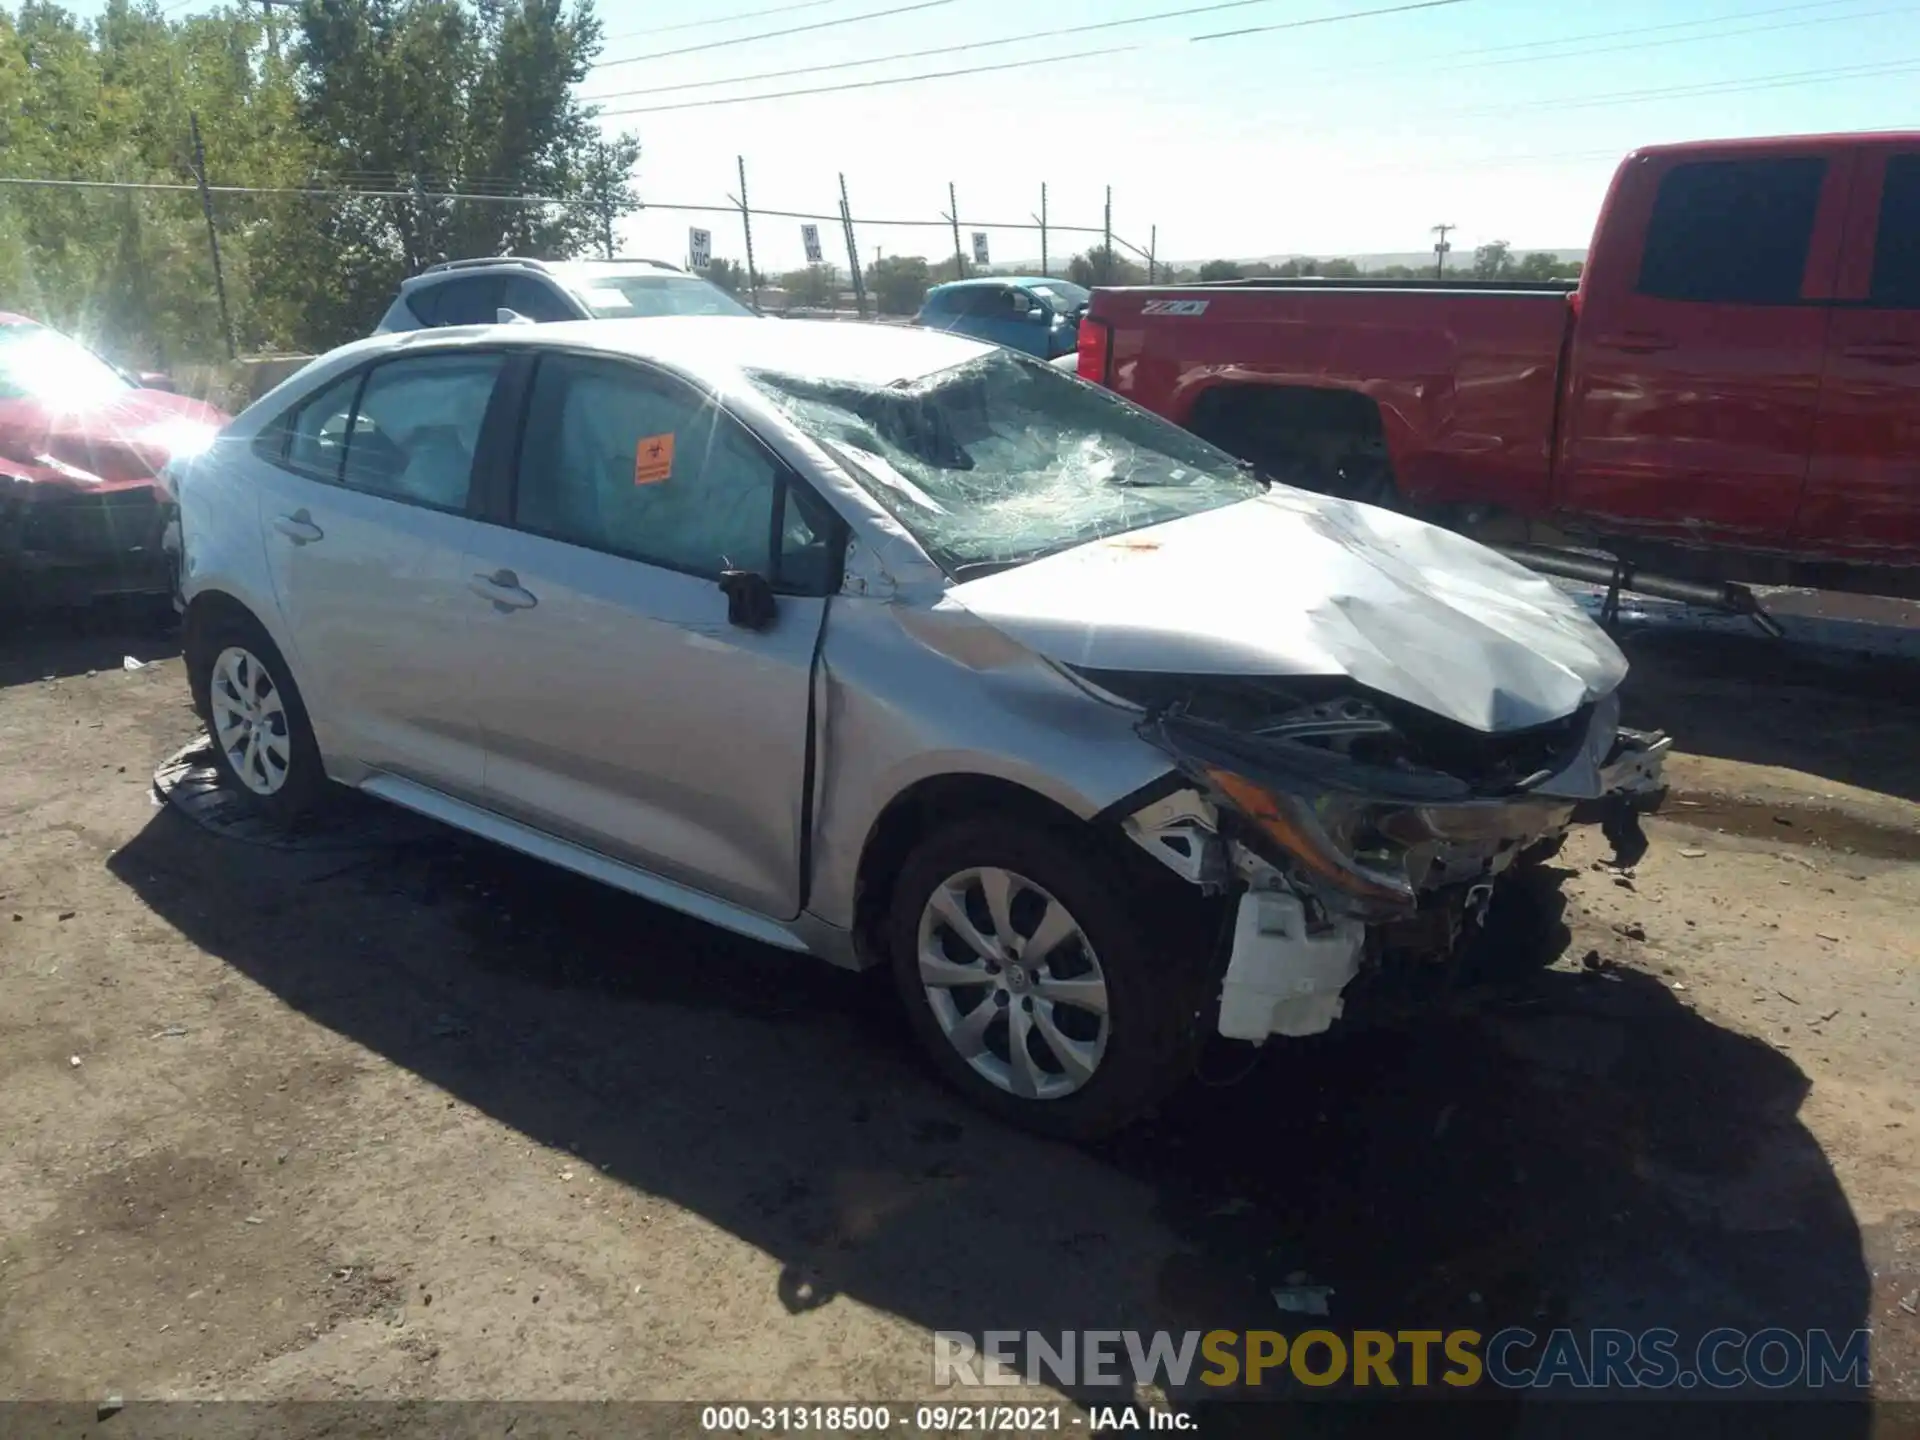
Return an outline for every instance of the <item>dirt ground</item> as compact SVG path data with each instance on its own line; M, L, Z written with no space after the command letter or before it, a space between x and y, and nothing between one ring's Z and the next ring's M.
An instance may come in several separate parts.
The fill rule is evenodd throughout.
M1402 1029L1269 1046L1251 1072L1229 1052L1156 1119L1093 1151L1054 1146L999 1128L938 1091L917 1064L883 985L779 954L428 825L350 812L333 843L295 850L213 834L152 797L152 770L196 730L172 641L97 617L0 641L0 1397L910 1399L931 1391L931 1330L1276 1327L1271 1288L1299 1272L1334 1291L1331 1324L1347 1326L1871 1329L1876 1394L1920 1401L1920 667L1909 632L1812 619L1784 644L1725 627L1637 623L1628 717L1676 734L1675 797L1630 874L1606 867L1598 838L1577 838L1540 882L1502 892L1481 945L1514 976L1488 1001Z

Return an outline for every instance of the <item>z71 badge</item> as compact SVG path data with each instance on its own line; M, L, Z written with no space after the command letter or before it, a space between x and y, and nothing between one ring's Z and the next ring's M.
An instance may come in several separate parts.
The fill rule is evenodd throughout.
M1204 313L1211 302L1204 300L1156 300L1145 302L1141 310L1142 315L1165 315L1196 316Z

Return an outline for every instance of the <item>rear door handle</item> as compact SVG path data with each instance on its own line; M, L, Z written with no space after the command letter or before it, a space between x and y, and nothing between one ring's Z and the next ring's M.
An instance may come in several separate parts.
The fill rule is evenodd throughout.
M272 523L277 531L297 545L304 545L324 538L324 531L312 522L308 511L303 508L290 515L277 516Z
M469 580L469 588L477 595L490 601L501 612L531 608L538 604L537 597L520 585L516 575L511 569L501 569L490 575L477 573Z
M1842 353L1848 358L1879 365L1896 367L1920 364L1920 344L1902 341L1873 341L1845 347Z
M1670 337L1650 332L1629 331L1598 338L1595 342L1598 346L1631 354L1645 354L1675 349L1678 343Z

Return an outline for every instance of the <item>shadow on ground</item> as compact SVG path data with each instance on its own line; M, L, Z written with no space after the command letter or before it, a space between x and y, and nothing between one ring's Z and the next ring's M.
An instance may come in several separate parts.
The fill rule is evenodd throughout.
M0 608L0 632L8 641L0 653L0 687L121 668L129 655L143 664L179 655L178 618L165 598L141 597L100 603L85 609L25 614Z
M1700 615L1680 606L1623 624L1618 639L1633 666L1623 691L1628 724L1667 730L1683 752L1786 768L1920 802L1920 753L1913 744L1920 708L1920 607L1865 597L1819 596L1821 616L1783 616L1787 638L1771 640L1743 619ZM1857 620L1826 615L1826 610L1862 614Z
M1049 1145L1006 1130L955 1103L921 1077L885 986L760 947L527 860L443 833L350 857L236 844L165 811L108 863L162 917L292 1006L545 1145L570 1147L618 1181L682 1205L782 1261L780 1300L795 1314L850 1296L934 1330L1429 1328L1671 1327L1690 1337L1717 1325L1851 1332L1863 1324L1869 1286L1855 1225L1822 1152L1795 1118L1808 1081L1787 1057L1698 1016L1654 977L1539 970L1565 943L1552 875L1497 902L1482 959L1510 976L1491 1010L1441 1014L1411 1028L1275 1047L1253 1067L1226 1055L1160 1116L1091 1152ZM1273 1434L1276 1413L1188 1384L1213 1433ZM1270 1291L1291 1281L1333 1287L1329 1321L1279 1313ZM1325 1403L1288 1415L1290 1433L1357 1434L1359 1407ZM1474 1409L1476 1434L1536 1434L1542 1409L1501 1403ZM1804 1407L1809 1435L1863 1434L1852 1418ZM1104 1404L1121 1397L1083 1388L1076 1398ZM1697 1409L1672 1433L1700 1433Z

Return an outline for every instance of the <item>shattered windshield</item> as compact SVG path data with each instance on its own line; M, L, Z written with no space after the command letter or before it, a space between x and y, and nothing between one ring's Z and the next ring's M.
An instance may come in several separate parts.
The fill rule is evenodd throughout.
M955 578L1020 564L1074 545L1232 504L1261 492L1265 485L1228 454L1098 387L1082 384L1016 352L999 350L915 381L880 387L758 371L748 377L804 431L827 449Z

